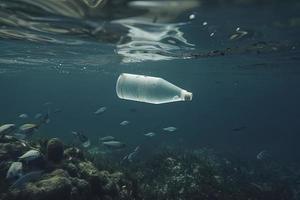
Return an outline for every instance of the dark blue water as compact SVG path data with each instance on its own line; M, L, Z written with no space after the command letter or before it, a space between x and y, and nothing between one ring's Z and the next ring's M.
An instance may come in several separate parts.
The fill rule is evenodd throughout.
M91 14L83 17L65 16L61 13L51 13L48 17L35 11L30 11L23 16L19 9L12 7L9 2L3 0L1 9L0 34L0 124L13 123L20 125L26 122L32 122L34 114L60 108L61 112L50 114L51 122L42 127L35 135L36 138L51 137L59 137L67 143L72 143L71 131L76 130L85 133L92 141L92 147L99 146L97 138L111 134L128 145L123 154L140 145L144 154L150 154L160 147L176 147L184 149L195 149L205 147L244 158L255 158L258 152L266 150L272 154L274 160L281 162L299 162L300 102L299 34L300 32L299 3L249 4L251 5L221 4L196 6L169 16L148 16L140 19L140 15L124 13L116 16L95 16ZM181 87L193 92L193 101L159 105L155 105L119 100L115 92L115 84L118 77L122 72L156 76L161 77ZM232 35L237 33L237 28L248 33L237 39L229 39ZM162 128L174 125L178 130L172 133L163 133ZM107 111L100 116L92 113L102 106L107 106ZM143 134L152 131L158 135L147 139ZM27 113L30 117L26 119L17 118L20 113ZM125 127L118 124L125 119L131 123ZM195 19L189 19L190 14L195 14ZM44 102L53 102L45 107Z

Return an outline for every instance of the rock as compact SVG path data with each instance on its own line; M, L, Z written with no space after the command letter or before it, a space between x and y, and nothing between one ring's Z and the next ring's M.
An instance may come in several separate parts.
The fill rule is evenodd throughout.
M10 195L12 200L22 199L23 200L53 200L51 199L60 200L86 200L90 198L90 190L89 183L84 180L70 177L68 173L62 169L58 169L49 174L45 175L38 181L26 184L23 189L19 190L13 190Z
M61 162L63 158L64 150L63 143L57 138L53 138L49 140L47 144L47 159L55 163L59 163Z
M67 148L64 152L64 156L66 160L74 160L85 161L84 155L82 151L80 149L73 147L71 148Z

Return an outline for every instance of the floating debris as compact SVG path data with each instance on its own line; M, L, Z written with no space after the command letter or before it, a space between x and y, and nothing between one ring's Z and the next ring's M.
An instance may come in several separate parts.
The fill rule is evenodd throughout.
M106 111L107 109L107 107L103 106L105 107L101 107L94 112L95 115L98 115Z
M163 128L164 131L173 132L177 130L177 128L175 127L170 126L170 127Z
M21 177L23 172L23 167L22 162L13 162L10 166L7 172L6 179L17 179Z
M149 137L153 137L157 134L153 132L149 132L149 133L144 134L145 136Z
M104 137L99 138L100 143L101 142L114 140L116 138L112 136L106 136Z
M79 132L75 131L71 131L72 134L75 138L76 139L80 142L82 146L86 148L90 146L90 142L89 138L85 135Z
M43 155L39 152L41 151L35 150L31 150L27 151L27 152L18 158L21 160L27 162L34 160L41 157Z
M208 23L206 21L201 24L204 26L206 26Z
M28 114L24 113L21 114L17 117L24 119L25 119L29 117Z
M129 124L131 122L124 120L126 121L122 121L120 124L121 126L125 126Z
M16 128L15 124L5 124L1 126L0 127L0 135L5 135L10 133L14 131Z
M120 149L125 147L127 146L123 143L122 142L113 140L114 141L110 141L102 142L103 145L109 148L114 149Z

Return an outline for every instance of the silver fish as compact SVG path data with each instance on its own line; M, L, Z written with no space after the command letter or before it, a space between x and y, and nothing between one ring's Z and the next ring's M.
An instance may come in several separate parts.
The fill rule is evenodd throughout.
M264 160L269 158L270 157L270 153L269 155L268 151L264 150L260 152L259 152L256 157L258 160Z
M37 124L24 124L19 127L19 131L25 134L29 134L38 129L39 128Z
M34 117L36 119L41 119L43 115L41 113L37 113Z
M15 124L5 124L1 126L0 127L0 135L3 135L8 134L14 131L16 128Z
M122 121L120 124L121 126L125 126L129 124L131 122L124 120L126 121Z
M13 162L10 166L7 172L6 178L8 179L12 179L21 177L22 175L23 167L22 162Z
M164 131L173 132L177 130L177 128L175 127L170 126L170 127L163 128Z
M140 147L141 146L137 146L134 150L134 151L130 153L123 158L123 161L128 160L129 162L133 162L133 160L137 155L139 151Z
M106 111L107 109L107 107L103 106L105 107L102 107L96 110L94 113L96 115L100 114Z
M25 113L23 113L18 116L19 118L23 118L24 119L30 117Z
M88 137L82 133L75 131L71 131L71 133L74 137L75 139L79 141L82 145L82 146L86 148L90 146L90 141Z
M118 141L112 140L114 141L109 141L103 142L101 143L105 146L113 149L117 149L124 148L126 145L123 143Z
M42 156L42 155L39 151L35 150L30 150L26 152L26 153L19 157L20 160L24 160L26 162L37 159L38 158Z
M39 170L41 171L36 171L30 172L21 177L16 181L14 182L12 186L10 186L10 189L17 188L21 188L23 186L28 182L38 179L42 176L43 170Z
M107 136L99 138L99 141L103 142L106 141L110 141L115 139L115 137L111 136Z
M153 137L157 134L153 132L149 132L149 133L144 134L145 136L149 137Z

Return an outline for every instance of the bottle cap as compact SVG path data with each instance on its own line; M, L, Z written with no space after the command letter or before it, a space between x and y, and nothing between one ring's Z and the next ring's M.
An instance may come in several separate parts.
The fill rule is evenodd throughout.
M193 94L192 93L185 90L182 90L181 95L182 99L185 101L191 101L192 99Z

